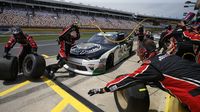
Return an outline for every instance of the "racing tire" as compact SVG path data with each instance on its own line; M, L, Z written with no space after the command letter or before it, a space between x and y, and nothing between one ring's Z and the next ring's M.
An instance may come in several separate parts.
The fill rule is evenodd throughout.
M28 77L31 78L35 78L33 79L39 78L44 74L45 70L46 64L45 60L42 56L34 54L30 54L26 56L23 62L22 68L23 70L23 74Z
M114 92L114 97L117 107L119 111L120 112L148 112L150 103L149 96L146 86L143 84L139 84L137 85L136 85L132 87L125 89L117 91Z
M16 80L18 73L18 58L14 56L10 56L6 58L0 58L0 80L11 81L12 81Z
M185 43L180 43L178 46L178 52L177 50L176 55L182 57L182 59L184 59L188 60L192 62L196 62L195 53L194 52L192 43L188 42L183 42Z
M184 53L182 57L184 59L194 62L196 62L196 58L194 54L192 53Z
M132 48L133 50L133 45L131 45L131 47L129 51L129 56L131 56L133 52Z
M114 55L112 54L110 54L107 59L106 64L106 70L107 70L113 67L114 65Z

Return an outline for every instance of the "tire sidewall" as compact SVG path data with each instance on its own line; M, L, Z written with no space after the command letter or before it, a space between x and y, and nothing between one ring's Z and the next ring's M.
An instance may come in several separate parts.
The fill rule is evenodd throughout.
M26 56L24 61L23 64L23 69L24 75L30 78L38 78L43 75L43 72L44 74L46 64L44 58L42 56L33 54L30 54ZM31 70L27 70L27 66L26 66L28 61L32 60L30 61L32 61L32 68Z
M114 65L114 55L112 54L110 54L107 59L106 62L106 70L107 70L113 67Z
M139 86L139 88L137 87L135 88L133 87L135 86L128 88L124 90L124 95L126 98L124 99L127 99L127 104L128 104L126 108L124 109L119 102L119 99L117 94L122 94L118 92L120 91L115 91L114 93L114 97L117 107L119 111L120 112L148 112L149 106L149 102L150 104L149 98L148 91L144 91L144 93L139 93L140 94L141 94L140 98L138 99L137 99L135 94L138 94L138 93L137 91L136 93L132 90L136 90L134 89L138 88L139 90L140 87L145 88L147 87L143 86Z

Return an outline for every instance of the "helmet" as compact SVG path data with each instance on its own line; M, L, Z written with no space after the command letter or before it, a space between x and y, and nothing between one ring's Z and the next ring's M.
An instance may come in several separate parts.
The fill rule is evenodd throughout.
M145 39L141 42L139 44L137 50L137 54L140 58L144 59L149 58L151 53L156 52L156 45L153 40L147 38Z
M139 29L139 33L143 33L144 31L144 26L140 26Z
M12 34L15 35L19 35L17 34L22 33L22 31L20 27L18 26L14 26L16 27L12 27L11 30Z

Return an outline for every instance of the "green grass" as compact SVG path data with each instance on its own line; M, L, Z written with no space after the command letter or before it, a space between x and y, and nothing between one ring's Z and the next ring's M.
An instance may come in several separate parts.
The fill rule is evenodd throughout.
M41 35L37 36L33 36L34 40L38 41L41 40L56 40L58 36L59 35ZM84 39L89 38L95 33L82 33L81 36L81 38L86 38ZM0 36L0 43L4 43L8 41L9 36L3 36L5 37Z

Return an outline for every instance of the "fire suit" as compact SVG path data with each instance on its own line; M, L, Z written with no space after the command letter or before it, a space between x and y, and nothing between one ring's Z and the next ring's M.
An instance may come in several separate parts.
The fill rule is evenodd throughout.
M46 68L49 73L50 77L52 77L55 72L60 68L62 68L64 64L66 64L67 59L70 53L70 50L73 45L74 45L75 41L79 39L80 38L80 34L78 26L72 24L65 28L59 37L58 40L60 47L59 52L57 56L58 61L59 59L58 63L47 66ZM77 35L76 34L76 38L71 38L73 37L69 34L74 31L75 31Z
M125 75L119 77L108 83L105 88L104 88L106 92L111 92L131 86L133 86L137 84L137 83L141 83L157 85L159 88L168 92L177 98L179 101L188 106L189 109L193 112L199 112L200 108L200 65L186 60L184 60L180 57L176 55L160 54L159 54L143 62L143 64L137 70L132 73Z
M196 32L191 32L187 30L183 32L184 37L186 38L193 43L194 47L194 50L196 57L197 64L198 62L200 65L200 34L194 33Z
M38 52L37 51L37 45L33 38L29 35L25 34L24 34L20 36L16 38L17 37L11 36L8 41L5 45L5 50L4 52L8 54L8 53L13 46L17 43L21 44L22 50L19 56L19 70L21 70L23 61L27 54L34 53Z

